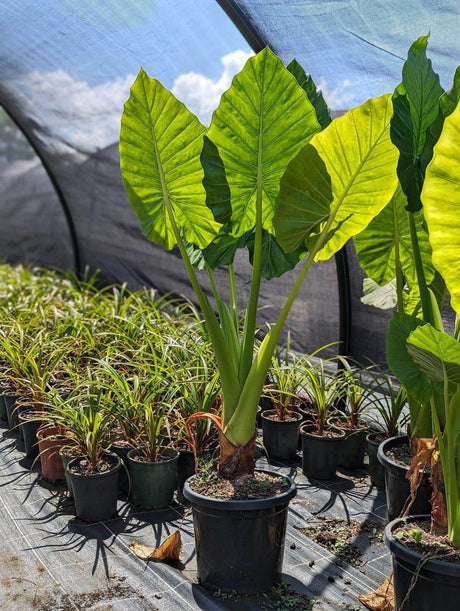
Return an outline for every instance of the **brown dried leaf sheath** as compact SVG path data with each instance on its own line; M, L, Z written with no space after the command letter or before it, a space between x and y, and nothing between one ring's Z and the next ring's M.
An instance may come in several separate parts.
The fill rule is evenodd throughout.
M253 475L255 467L255 452L256 430L253 436L245 446L235 446L228 440L223 431L221 417L207 412L198 412L187 418L187 426L195 420L201 418L207 418L211 420L218 430L220 451L218 467L220 475L228 480L243 475Z
M136 556L143 560L164 561L179 561L182 547L182 543L179 529L165 539L161 545L157 548L154 548L146 546L134 541L130 544L130 548Z

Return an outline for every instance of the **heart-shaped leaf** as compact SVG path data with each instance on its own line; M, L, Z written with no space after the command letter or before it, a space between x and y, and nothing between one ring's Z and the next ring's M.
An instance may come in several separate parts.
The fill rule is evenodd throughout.
M459 148L460 144L460 103L454 111L445 121L442 133L434 149L433 159L427 169L422 195L424 214L428 228L430 242L433 252L432 258L435 268L440 272L450 293L452 306L458 315L460 315L460 168Z
M156 80L151 78L141 69L131 89L131 95L125 105L122 118L120 140L121 170L126 191L133 207L140 220L143 233L149 239L170 249L177 243L171 217L187 241L203 249L211 242L220 229L220 224L216 222L210 209L206 204L206 194L202 183L203 171L200 161L205 128L192 113Z
M403 313L395 312L389 324L386 341L387 361L389 367L399 381L406 389L408 394L410 395L421 404L428 402L433 394L426 376L413 361L408 352L406 343L409 336L415 329L425 324L422 320Z
M263 229L262 240L262 253L261 276L268 280L279 277L288 271L294 268L305 253L306 249L302 248L290 253L285 253L278 243L273 235ZM247 242L249 253L250 261L253 265L255 235L252 234Z
M329 109L325 101L321 90L317 89L315 84L310 74L307 74L301 65L294 59L288 64L287 68L295 77L298 83L306 93L315 110L318 121L323 130L331 121L331 117Z
M314 110L305 93L278 57L267 48L248 60L242 71L235 77L229 90L223 94L219 106L214 113L207 136L217 147L225 167L226 175L231 194L232 216L232 233L236 238L255 228L256 210L259 205L264 230L273 232L272 220L275 199L278 192L280 179L288 163L315 132L321 130Z
M439 103L443 90L439 82L439 76L434 72L431 62L426 56L426 51L429 35L421 37L413 43L408 52L408 58L404 65L402 82L396 89L393 97L394 115L391 125L391 138L400 151L397 173L403 190L407 197L408 203L407 209L414 212L421 208L420 196L426 164L431 159L433 142L427 138L427 132L430 126L437 120L439 112Z
M396 192L389 203L369 224L366 229L355 237L354 241L360 265L369 276L381 286L388 284L396 276L395 259L395 253L398 252L401 268L409 288L418 287L408 216L406 208L407 200L399 184ZM416 213L415 219L419 246L427 283L433 280L435 271L431 261L431 249L426 231L423 227L421 213Z
M460 384L460 343L445 333L437 330L432 326L428 324L414 330L407 339L407 349L415 364L419 366L426 376L430 378L433 382L443 382L445 378L450 382L456 384Z
M315 135L310 142L290 163L282 179L274 220L277 240L286 252L291 252L302 244L311 245L319 234L327 228L327 238L315 259L324 260L329 258L342 247L349 238L361 232L390 200L397 186L396 168L398 153L389 136L389 125L392 112L391 95L370 100L336 119L323 131Z

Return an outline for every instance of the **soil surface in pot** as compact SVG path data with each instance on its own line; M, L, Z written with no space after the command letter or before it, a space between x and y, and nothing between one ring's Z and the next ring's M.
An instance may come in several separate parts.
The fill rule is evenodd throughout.
M339 438L343 436L343 431L335 430L337 431L331 430L323 430L323 434L321 435L318 434L315 429L312 430L304 429L306 433L313 436L321 439L322 438Z
M281 420L283 422L290 422L299 421L299 417L297 412L294 411L294 413L286 414L285 413L285 417ZM266 419L273 421L280 421L278 417L276 413L272 414L265 411L263 417Z
M430 559L460 564L460 550L453 547L450 542L447 535L437 535L430 532L430 520L421 520L415 521L399 526L393 530L392 535L401 544L413 551L424 556L427 560Z
M362 554L356 541L360 540L364 542L366 547L371 544L383 544L382 536L385 526L366 519L362 522L352 519L348 520L336 518L328 518L324 516L316 516L307 521L307 526L302 528L295 526L298 530L308 537L324 547L339 559L344 560L349 564L353 566L359 566L363 564L361 558Z
M261 499L279 495L288 490L290 486L289 482L283 477L262 472L257 472L252 476L248 475L239 477L232 480L228 480L218 476L217 472L196 475L197 476L190 482L190 486L194 492L212 498L224 500L246 500Z
M171 456L161 456L163 455L158 456L156 460L154 461L153 461L149 458L143 455L137 454L132 456L131 455L131 460L133 460L137 462L145 463L160 462L167 461L171 460Z
M410 467L412 461L412 457L409 444L403 444L391 448L385 451L385 455L394 462L401 466L406 467ZM424 470L428 473L431 469L430 464L427 464Z
M92 469L88 460L87 459L83 459L76 464L71 466L70 471L73 473L83 475L101 474L111 470L117 463L116 457L104 456L97 461L96 469Z

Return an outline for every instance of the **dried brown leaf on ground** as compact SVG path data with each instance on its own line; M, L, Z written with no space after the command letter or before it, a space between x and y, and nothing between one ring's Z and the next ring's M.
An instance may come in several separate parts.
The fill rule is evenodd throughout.
M380 587L368 594L360 594L358 598L366 607L372 611L394 611L394 599L393 576L392 574Z
M143 560L164 561L179 561L182 547L182 542L179 529L166 538L160 546L156 548L146 546L134 541L130 544L130 548L136 556Z

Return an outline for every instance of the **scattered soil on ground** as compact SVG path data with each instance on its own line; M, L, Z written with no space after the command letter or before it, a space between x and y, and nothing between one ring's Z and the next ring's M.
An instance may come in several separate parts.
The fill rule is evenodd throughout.
M378 544L382 542L382 537L384 526L366 519L362 522L353 519L349 520L334 518L328 518L324 516L316 516L307 520L307 527L295 527L301 532L311 539L323 546L338 558L345 561L351 565L358 566L362 565L360 547L365 549L371 544ZM358 545L361 541L362 545Z
M423 555L427 554L433 556L432 560L439 560L453 563L460 564L460 550L453 547L448 539L447 535L436 535L430 533L430 520L423 520L425 521L409 522L393 530L393 535L401 544L415 552Z
M190 484L191 488L197 493L211 498L229 500L247 500L260 499L278 495L289 489L289 484L286 479L280 476L261 472L256 472L254 476L241 476L232 480L228 480L218 476L217 472L213 471L198 475Z
M287 582L281 582L273 586L270 591L258 596L239 596L236 592L232 593L223 593L218 591L213 594L214 597L222 600L226 600L230 603L236 603L245 601L249 601L253 602L256 608L265 611L312 611L317 601L311 600L304 594L297 592Z

